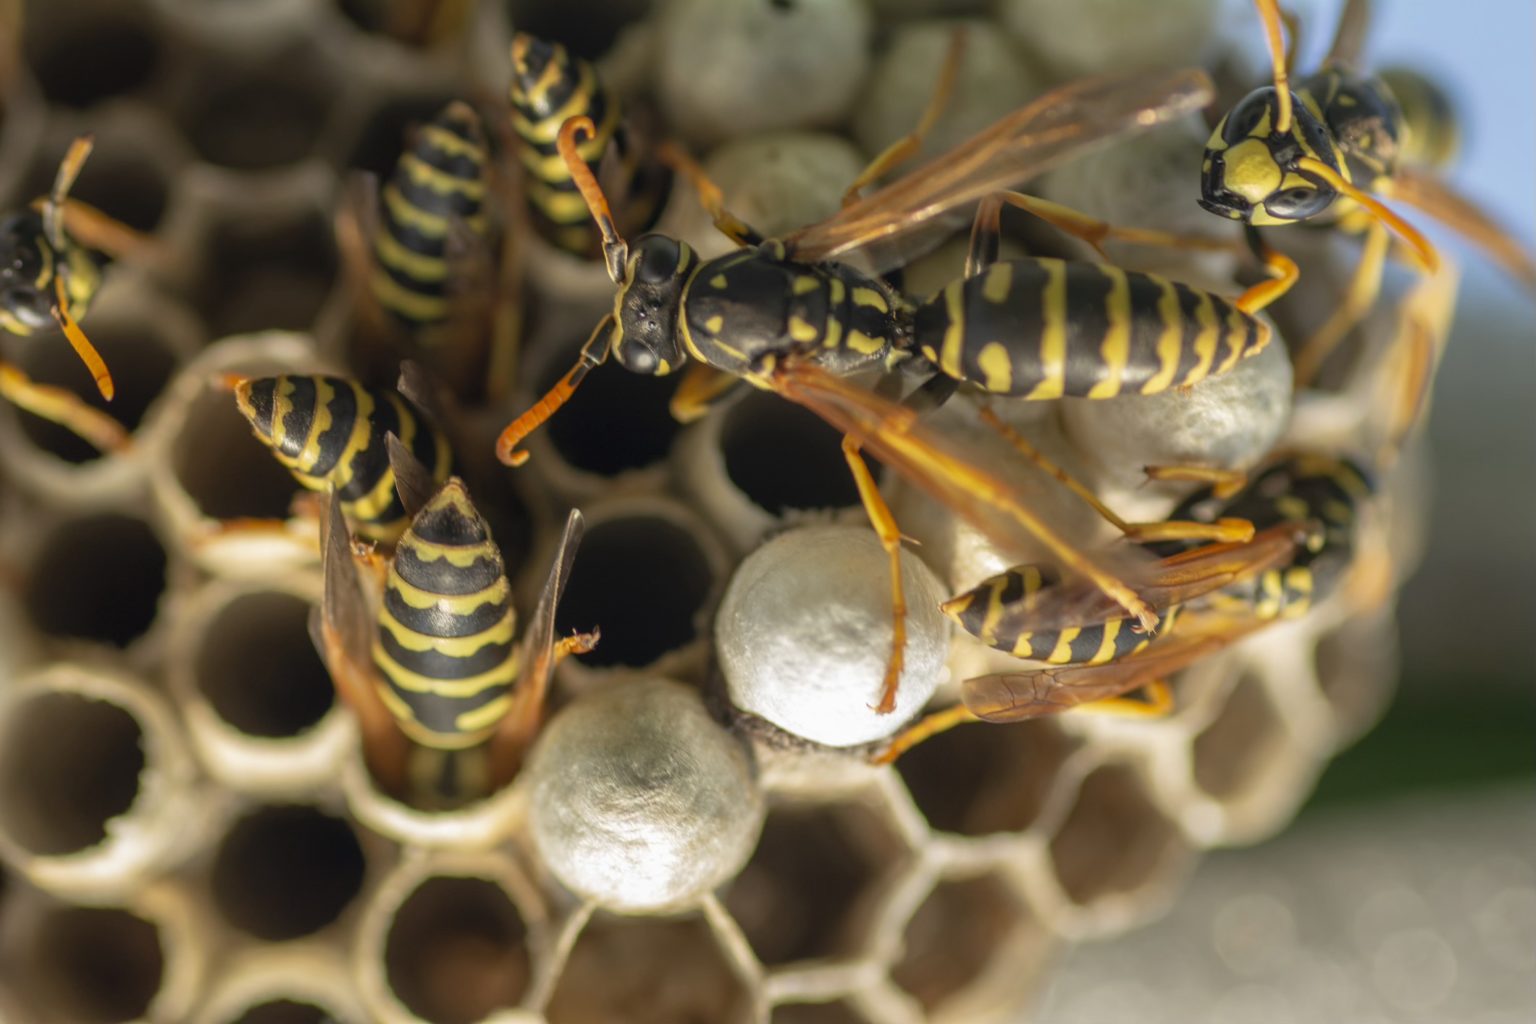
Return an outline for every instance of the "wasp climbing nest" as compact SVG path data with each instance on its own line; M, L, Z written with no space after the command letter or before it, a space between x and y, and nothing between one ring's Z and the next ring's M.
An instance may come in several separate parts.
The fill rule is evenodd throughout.
M835 430L812 412L759 389L732 395L686 426L668 414L677 379L602 365L529 445L529 467L487 473L498 429L560 378L615 294L601 261L566 253L517 218L519 353L503 375L465 403L460 459L494 482L476 491L526 618L547 572L567 508L580 506L586 526L556 619L559 635L600 624L601 642L556 667L548 720L512 784L464 807L432 812L378 785L308 626L324 594L314 518L293 509L299 486L252 435L223 382L229 374L368 374L356 347L356 293L334 217L357 170L386 176L416 127L456 96L483 108L493 152L515 163L506 98L514 28L592 58L607 89L642 114L640 129L694 153L736 215L772 237L832 215L861 167L920 121L959 25L967 39L947 105L917 160L940 153L1061 82L1129 66L1246 65L1216 108L1262 76L1214 38L1215 0L1180 0L1151 20L1143 4L964 3L882 0L627 0L617 3L419 0L70 0L11 15L0 131L0 193L11 211L46 193L71 140L89 131L95 148L71 194L150 237L153 258L112 263L83 323L117 381L107 405L60 336L0 337L6 361L111 413L131 443L105 455L33 412L0 403L0 1018L7 1021L730 1022L904 1024L1018 1019L1064 944L1134 928L1170 902L1203 849L1264 838L1287 822L1330 755L1373 722L1393 678L1392 577L1355 585L1174 675L1170 714L1122 718L1088 711L944 731L889 765L874 763L883 741L927 709L954 705L961 681L1021 664L960 634L938 604L1011 564L954 507L876 466L905 545L906 665L893 714L876 709L891 641L890 561L866 523ZM1151 397L994 404L997 414L1122 514L1162 519L1194 485L1145 483L1149 463L1255 469L1278 447L1356 451L1365 429L1351 411L1375 364L1343 358L1295 402L1284 337L1311 331L1331 301L1312 272L1274 313L1275 343L1225 376ZM1238 242L1241 232L1195 206L1208 123L1192 112L1035 180L1030 190L1114 223ZM1412 475L1399 467L1360 521L1356 561L1408 566L1418 538ZM1163 251L1108 243L1113 262L1233 296L1252 260L1237 247ZM1107 540L1085 505L1042 473L1018 480L1019 499L1084 547ZM708 258L729 250L680 173L655 222ZM906 262L898 286L918 303L960 277L967 244L961 234ZM962 400L932 418L984 467L1020 459ZM1010 210L1003 218L1002 252L1093 257ZM1368 353L1399 319L1385 299L1353 347ZM414 11L443 19L420 31L401 29Z

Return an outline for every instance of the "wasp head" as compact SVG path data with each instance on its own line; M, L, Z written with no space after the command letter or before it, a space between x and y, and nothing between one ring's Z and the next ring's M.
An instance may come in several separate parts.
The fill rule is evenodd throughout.
M1292 123L1286 132L1274 130L1278 114L1277 92L1272 85L1253 90L1219 122L1207 144L1202 165L1200 206L1218 215L1260 226L1276 225L1306 220L1325 211L1340 194L1331 185L1297 167L1303 157L1314 157L1339 172L1340 162L1327 128L1297 95L1292 94Z
M50 311L54 301L49 288L54 255L44 239L42 221L37 213L29 211L0 220L0 306L26 326L33 329L45 328L53 324Z
M652 234L643 236L630 245L615 306L615 325L610 343L614 357L627 369L633 372L662 376L679 367L686 359L677 333L683 287L698 263L697 256L687 244L664 235Z

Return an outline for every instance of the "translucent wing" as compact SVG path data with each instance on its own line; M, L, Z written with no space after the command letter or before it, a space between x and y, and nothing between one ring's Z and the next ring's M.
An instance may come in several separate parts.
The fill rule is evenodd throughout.
M1470 200L1459 195L1431 174L1411 168L1400 168L1393 174L1390 195L1419 209L1457 231L1481 248L1532 294L1536 296L1536 259L1502 226Z
M538 601L526 627L521 648L522 665L519 671L515 703L491 741L492 779L499 784L513 775L542 718L549 681L556 662L555 639L555 617L584 529L584 521L579 510L569 512L563 533Z
M1123 573L1145 600L1161 613L1172 607L1188 604L1238 581L1292 562L1309 529L1299 523L1283 523L1257 533L1247 542L1208 544L1149 565L1127 567ZM1038 632L1102 623L1125 614L1117 603L1088 581L1072 580L1046 588L1032 597L1033 607L1022 610L1025 631Z
M796 231L783 240L795 258L808 261L838 257L850 251L889 242L928 226L937 218L999 190L1013 187L1108 140L1155 126L1206 106L1215 94L1208 76L1197 68L1182 71L1084 79L1058 87L1003 118L960 145L846 207L828 219ZM871 258L878 269L883 262L878 251Z
M1341 13L1330 48L1324 60L1324 65L1340 64L1346 67L1356 66L1364 46L1365 38L1371 20L1370 3L1366 0L1347 0L1344 9Z
M1073 666L979 676L962 683L962 701L971 712L985 721L1010 722L1059 713L1086 704L1123 695L1163 679L1228 646L1269 624L1266 620L1240 620L1214 616L1196 624L1189 616L1181 620L1177 631L1134 656L1115 662L1094 666Z
M431 473L398 438L392 431L386 434L386 448L396 487L406 513L413 518L439 488Z
M918 422L914 412L812 364L789 361L774 370L770 383L781 395L812 410L843 433L855 438L881 461L969 521L1008 554L1021 553L1036 545L1045 547L1059 565L1088 579L1095 587L1152 629L1159 617L1124 579L1149 560L1130 550L1117 553L1116 563L1129 559L1129 566L1111 571L1107 555L1085 553L1030 508L1010 482L967 458L960 445Z

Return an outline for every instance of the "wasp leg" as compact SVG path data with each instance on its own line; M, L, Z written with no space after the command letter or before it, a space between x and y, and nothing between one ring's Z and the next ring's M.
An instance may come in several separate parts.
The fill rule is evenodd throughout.
M710 215L715 227L739 246L748 247L761 245L766 237L724 208L723 192L708 176L700 164L678 146L670 142L664 142L657 147L657 159L688 179L695 191L701 204Z
M1011 426L1003 421L987 406L981 406L980 418L1028 460L1055 479L1093 508L1096 513L1129 540L1140 543L1170 540L1206 540L1222 542L1247 542L1254 533L1253 525L1245 520L1225 519L1209 524L1190 521L1173 521L1146 523L1131 523L1124 520L1100 500L1092 491L1043 453Z
M946 709L927 715L895 736L888 747L871 759L872 763L879 765L891 764L910 749L927 740L958 725L981 720L962 703Z
M129 432L117 420L94 408L66 389L38 383L13 364L0 362L0 394L18 407L65 428L102 452L120 452L132 447Z
M1214 497L1222 501L1233 497L1245 487L1248 479L1246 471L1194 465L1151 465L1143 468L1148 480L1199 483L1210 486Z
M1198 236L1189 236L1148 229L1120 227L1055 202L1013 191L996 192L997 199L1038 217L1059 230L1088 244L1102 257L1109 260L1101 245L1106 241L1119 241L1134 244L1201 251L1231 251L1234 245L1229 241Z
M843 453L852 473L863 505L882 546L890 558L893 620L892 647L882 687L881 699L874 709L880 714L888 714L893 711L904 660L907 609L902 581L902 570L900 558L902 535L861 454L859 441L846 435L842 443Z
M966 45L966 31L957 27L953 32L934 90L916 127L890 145L865 167L848 187L842 199L842 206L847 207L858 201L862 190L917 154L926 136L930 133L950 101Z
M695 362L689 365L670 401L669 410L674 419L681 423L691 423L705 415L716 401L740 382L740 378L723 372L702 363Z
M1330 317L1306 342L1297 354L1295 362L1295 386L1298 390L1311 386L1326 361L1355 325L1367 315L1378 297L1391 240L1387 230L1380 222L1372 222L1367 229L1361 258L1342 302Z
M1234 305L1244 313L1253 314L1262 310L1285 295L1299 279L1300 273L1297 264L1288 256L1266 245L1255 230L1250 227L1247 233L1249 245L1266 268L1270 277L1248 288L1234 301Z
M1080 706L1079 711L1123 717L1150 718L1161 718L1172 712L1174 705L1171 689L1165 681L1159 680L1146 684L1141 690L1143 700L1128 696L1107 698Z
M61 213L63 228L74 240L87 248L101 252L113 258L131 262L149 262L158 251L158 245L152 237L79 200L69 199L62 202Z

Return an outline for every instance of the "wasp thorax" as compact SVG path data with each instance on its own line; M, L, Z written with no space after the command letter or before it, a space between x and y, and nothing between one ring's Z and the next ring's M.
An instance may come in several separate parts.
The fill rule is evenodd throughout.
M1236 105L1217 126L1207 144L1202 165L1200 206L1216 214L1262 226L1308 219L1323 212L1339 194L1331 185L1298 168L1303 157L1312 157L1338 171L1334 149L1326 128L1296 94L1292 94L1292 125L1284 132L1274 130L1278 115L1277 91L1271 86L1257 88Z
M617 306L618 325L612 340L613 354L624 367L632 372L663 375L677 368L684 360L677 323L683 287L698 259L685 243L663 235L648 235L637 239L632 248Z

